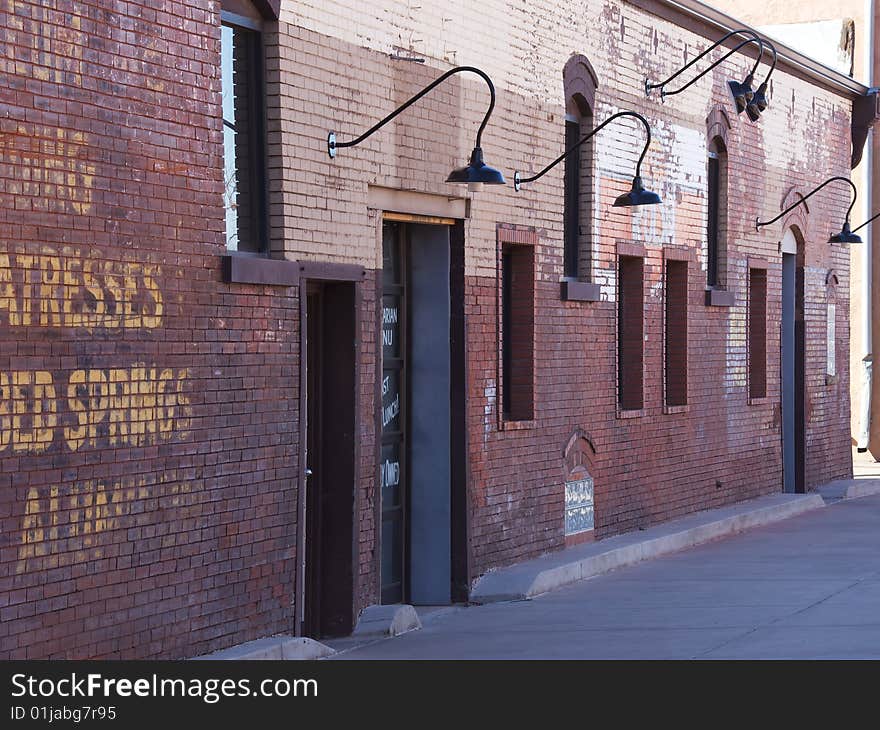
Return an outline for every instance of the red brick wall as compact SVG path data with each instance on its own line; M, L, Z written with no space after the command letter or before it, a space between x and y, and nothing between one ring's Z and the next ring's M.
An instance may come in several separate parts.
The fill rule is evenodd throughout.
M216 2L75 3L64 0L1 0L0 11L0 259L0 658L183 657L292 628L298 376L297 290L221 284L220 254L224 253L219 108L219 16Z
M596 536L601 537L781 489L779 413L779 241L783 226L754 233L754 215L769 216L794 184L804 188L849 169L849 101L846 97L792 75L783 62L775 72L772 105L756 125L732 112L726 82L752 64L736 55L679 97L645 99L644 75L658 80L680 66L682 57L712 42L628 3L558 1L513 15L501 0L481 4L478 13L504 23L505 32L484 37L480 44L454 29L468 24L470 7L450 18L429 4L413 15L401 0L381 4L286 5L279 25L280 113L288 134L279 165L284 196L283 245L290 256L375 265L377 254L375 189L401 189L440 201L470 199L465 229L469 532L471 576L563 545L563 448L574 431L586 432L595 446ZM321 142L331 128L344 140L355 137L456 63L473 63L493 75L498 101L482 142L487 161L511 178L514 169L530 175L558 156L564 145L565 94L561 73L571 53L587 55L598 77L593 120L599 121L624 108L646 114L654 135L641 172L646 185L661 194L663 206L622 212L610 204L629 186L644 134L631 119L609 127L594 139L594 169L589 177L593 199L591 278L602 290L602 302L562 302L563 164L516 194L510 185L473 194L443 182L450 169L461 164L485 111L486 88L473 76L455 76L370 139L329 161ZM509 427L500 414L497 225L510 224L535 230L535 353L534 418ZM644 407L638 414L618 413L616 382L616 256L621 245L644 250ZM818 348L809 353L808 469L810 485L849 473L848 399L838 383L826 384ZM663 258L666 248L685 249L692 255L688 279L688 406L663 408ZM724 275L735 301L731 307L705 305L705 144L724 127L730 167ZM747 376L747 257L768 259L768 398L749 403ZM830 187L811 199L806 264L815 280L832 268L841 273L841 297L848 299L848 251L827 247L823 221L847 205L847 190ZM809 291L810 338L823 337L824 286ZM375 533L361 540L362 597L375 575ZM421 65L392 58L401 37L418 39L404 54L426 58ZM849 345L840 302L837 346L842 354ZM849 380L841 360L840 381Z
M374 188L404 189L444 201L469 195L441 181L466 155L485 109L486 89L477 79L457 77L365 144L329 161L324 142L330 128L351 139L456 62L486 65L498 84L498 105L483 139L488 161L511 177L514 169L535 171L559 154L564 141L562 71L569 51L588 54L598 74L595 120L624 107L646 113L656 133L641 174L665 201L660 209L620 212L610 204L627 186L643 137L629 122L603 131L594 148L592 280L602 288L601 302L561 301L563 196L561 166L524 191L490 188L471 198L464 224L470 576L563 546L564 448L576 432L591 443L598 538L781 489L779 394L780 263L777 244L783 226L755 234L752 215L776 210L788 192L849 169L849 100L777 70L771 107L756 126L734 118L728 139L730 215L725 272L734 307L705 306L703 162L707 120L729 106L725 81L736 60L668 103L644 98L640 84L678 67L682 51L706 40L628 4L588 2L571 25L562 0L540 18L508 12L493 0L479 11L505 14L510 31L472 48L466 35L427 39L445 49L422 64L395 61L369 37L350 38L353 24L343 4L284 7L282 21L266 30L271 246L278 257L357 263L370 272L359 288L359 440L357 609L377 601L377 472L379 216L369 197ZM183 657L293 628L299 427L299 289L222 284L223 233L218 3L75 3L64 0L0 0L0 347L0 657ZM807 478L809 487L850 473L848 433L848 251L827 245L826 221L846 207L848 190L831 186L810 200L811 215L798 218L805 244L807 341ZM497 224L534 230L534 417L504 429L499 418ZM620 413L617 404L617 257L622 245L644 251L644 399L639 413ZM664 249L691 250L695 264L688 277L688 404L670 412L663 406ZM767 398L750 404L746 388L748 256L767 259ZM826 276L837 272L838 379L825 379ZM385 5L402 29L412 22L396 0Z

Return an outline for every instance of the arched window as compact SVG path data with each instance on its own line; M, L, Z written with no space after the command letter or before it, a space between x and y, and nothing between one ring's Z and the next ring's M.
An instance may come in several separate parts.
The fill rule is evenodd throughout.
M565 159L564 214L564 277L572 279L591 281L592 255L593 145L590 139ZM575 54L568 61L563 72L566 101L565 130L565 150L570 148L593 129L593 113L597 83L595 73L587 58Z
M711 288L726 288L726 254L728 159L726 143L719 135L710 140L707 153L707 283Z
M564 207L564 276L574 278L578 276L580 266L581 208L581 193L582 159L591 153L591 140L582 147L572 152L565 160ZM581 137L581 115L567 113L565 119L565 148L569 150Z

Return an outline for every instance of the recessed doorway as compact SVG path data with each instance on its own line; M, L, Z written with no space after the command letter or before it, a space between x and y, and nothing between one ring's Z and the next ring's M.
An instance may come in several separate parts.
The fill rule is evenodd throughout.
M342 636L352 633L354 617L355 512L356 356L356 332L355 283L310 281L306 285L305 340L306 384L305 401L305 511L303 612L302 634L314 638Z
M383 224L382 377L380 481L381 489L380 579L382 603L447 604L462 597L467 588L465 474L463 274L463 239L460 225L386 220Z

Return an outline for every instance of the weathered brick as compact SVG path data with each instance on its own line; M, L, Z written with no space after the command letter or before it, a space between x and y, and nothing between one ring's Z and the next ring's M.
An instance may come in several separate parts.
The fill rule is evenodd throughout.
M644 98L643 77L661 78L710 42L633 4L604 0L543 0L514 9L499 0L450 9L443 4L340 3L282 3L281 19L266 30L267 128L271 249L278 258L362 265L369 273L359 288L356 610L378 600L377 435L381 269L377 211L370 206L371 189L389 188L460 200L468 194L442 180L468 156L487 101L487 89L475 76L456 76L363 144L328 159L324 142L330 128L350 140L454 64L477 64L496 80L498 104L482 139L487 162L506 174L536 172L563 150L565 104L561 72L572 52L587 55L598 76L594 120L630 108L648 117L654 136L641 175L664 198L662 207L621 212L610 205L628 187L644 136L631 119L609 126L593 140L593 173L585 183L592 206L590 276L603 292L601 302L561 301L563 234L562 165L517 194L510 185L472 195L465 230L464 307L466 321L470 576L563 546L565 447L580 432L595 487L597 538L781 489L779 346L781 225L755 234L753 218L773 216L794 187L802 193L831 175L848 173L850 99L779 66L769 108L755 125L731 112L725 82L751 64L737 55L681 96ZM0 450L0 586L1 658L185 657L293 628L300 434L299 289L222 283L220 256L225 253L219 63L220 2L116 2L112 11L69 0L0 0L0 94L0 375L0 395L12 405ZM848 203L848 189L831 186L810 200L810 214L793 217L805 239L807 349L806 426L808 486L850 474L848 424L848 250L824 243ZM534 420L524 428L499 429L498 224L538 232L534 250ZM617 410L617 256L629 245L643 248L643 406L633 418ZM725 279L737 298L733 307L705 307L705 154L709 131L726 117L730 178ZM689 250L687 407L670 413L663 408L664 250ZM767 260L767 398L749 403L747 369L747 289L749 256ZM838 377L825 382L825 326L829 270L836 274ZM424 65L393 59L395 48L425 59Z

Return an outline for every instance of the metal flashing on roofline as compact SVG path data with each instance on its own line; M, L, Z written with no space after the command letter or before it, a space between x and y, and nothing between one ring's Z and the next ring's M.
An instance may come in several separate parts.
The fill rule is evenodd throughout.
M652 0L652 1L691 16L725 31L740 27L753 30L760 35L769 37L777 48L780 66L798 70L808 77L823 84L828 87L850 97L865 96L869 91L869 87L795 50L768 34L763 33L755 28L736 19L729 15L698 0ZM629 0L632 4L644 8L645 0Z

